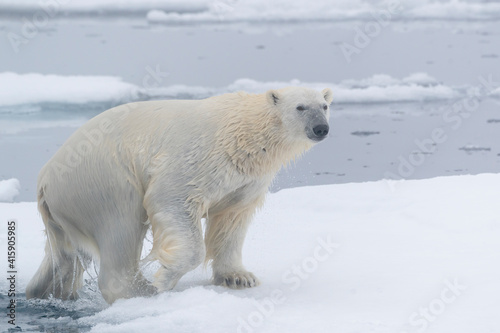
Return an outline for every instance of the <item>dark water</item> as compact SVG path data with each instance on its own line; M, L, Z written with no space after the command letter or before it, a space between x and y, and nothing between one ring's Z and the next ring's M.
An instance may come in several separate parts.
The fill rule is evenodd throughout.
M72 333L83 332L87 332L91 329L90 325L78 323L77 319L92 315L103 309L101 308L93 307L91 303L84 306L74 301L63 301L54 299L50 300L26 300L25 296L22 292L16 302L16 326L2 324L6 326L4 332L40 332L63 333L68 332ZM6 295L1 295L0 299L6 298Z
M94 314L96 311L91 308L76 308L72 301L48 300L35 300L29 301L25 300L24 294L20 294L18 299L16 308L17 324L16 328L9 328L7 332L19 332L23 331L30 332L48 332L59 333L68 332L72 333L81 332L86 332L90 330L90 326L77 325L76 320L83 317Z
M33 332L68 333L87 332L91 329L91 325L85 323L79 322L79 319L93 315L108 307L98 291L96 279L85 279L84 286L79 292L80 298L75 301L70 300L64 301L57 299L50 299L44 300L36 299L26 300L24 293L18 293L16 301L16 326L6 325L6 319L0 325L2 332ZM0 293L0 301L6 304L9 300L5 293Z

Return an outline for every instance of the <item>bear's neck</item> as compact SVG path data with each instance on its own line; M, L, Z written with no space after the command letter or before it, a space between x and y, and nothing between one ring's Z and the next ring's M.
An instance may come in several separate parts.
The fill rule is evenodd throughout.
M300 143L287 132L276 109L269 105L264 95L247 95L243 98L238 98L240 102L232 107L228 103L226 116L228 120L218 134L219 141L232 163L240 173L251 176L259 177L276 174L282 166L286 165L312 146L305 143ZM255 105L263 106L256 110Z

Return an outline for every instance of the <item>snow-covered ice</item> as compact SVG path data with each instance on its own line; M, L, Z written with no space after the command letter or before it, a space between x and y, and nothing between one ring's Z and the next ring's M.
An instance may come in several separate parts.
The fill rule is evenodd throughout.
M19 104L32 104L48 102L80 104L78 103L101 102L116 100L137 99L140 93L139 89L133 85L122 81L120 78L107 76L73 76L45 75L37 73L21 74L10 72L0 73L0 106L7 106Z
M5 13L22 13L24 14L44 11L48 13L55 13L62 12L66 14L77 15L140 15L147 10L157 9L169 12L184 12L184 13L205 11L209 9L210 0L76 0L66 1L62 0L54 1L24 0L0 0L0 10Z
M13 14L29 14L44 11L48 13L62 13L73 16L99 15L104 16L132 15L138 16L147 14L147 19L151 22L162 22L170 24L236 22L289 22L314 21L372 20L376 17L383 16L382 11L392 9L393 20L493 20L500 17L500 4L492 1L476 1L454 0L441 1L425 0L385 1L351 0L317 0L312 2L305 0L277 0L273 1L259 0L243 1L227 0L78 0L53 2L49 1L27 0L0 0L0 10L4 15Z
M301 86L319 90L330 86L335 92L335 103L364 103L429 101L453 99L464 95L464 88L445 85L426 73L413 73L401 79L395 78L385 74L379 74L358 80L345 80L338 83L330 82L302 82L297 79L289 81L275 81L263 82L248 78L241 78L224 87L210 87L181 85L177 84L164 86L140 87L131 83L123 82L119 77L101 76L76 76L44 75L35 73L27 74L20 74L9 72L0 73L0 107L25 104L56 103L80 104L94 102L113 102L122 103L135 100L168 98L172 99L193 98L197 99L230 92L243 91L251 93L261 93L277 87L294 86ZM12 108L4 108L0 112L12 112ZM15 109L19 112L26 112L25 109Z
M221 0L211 2L208 10L196 13L168 12L156 9L149 12L147 16L149 21L157 23L161 22L169 24L239 22L245 21L250 22L285 22L318 21L365 20L385 19L389 17L393 20L493 20L500 17L500 4L487 1L479 2L456 0L443 1L421 0L387 1L339 0L335 1L323 0L319 1L295 0L291 1L283 0L275 1L257 0L247 1Z
M302 82L296 79L287 82L281 81L260 82L249 78L242 78L225 87L219 88L195 86L175 85L150 89L149 95L174 98L180 96L195 98L201 98L228 92L243 91L254 93L262 93L275 87L296 86L301 86L319 90L329 87L335 91L335 103L364 103L426 101L454 99L461 96L460 87L451 87L439 82L434 78L425 73L414 73L401 79L394 78L389 75L383 74L376 75L360 80L346 80L338 83L328 82Z
M497 324L500 270L497 264L500 260L498 192L500 185L500 174L483 174L474 176L458 176L406 181L383 181L295 188L270 194L264 207L251 226L244 248L244 262L263 282L258 288L236 291L209 285L210 271L200 268L184 277L173 291L152 297L120 300L108 308L97 293L86 290L82 298L76 302L38 301L22 301L23 307L18 317L44 305L82 313L92 308L91 314L72 321L70 317L47 316L22 325L24 330L38 323L47 327L91 327L92 332L408 332L436 332L443 333L496 332ZM16 219L18 225L19 269L18 290L22 292L42 259L44 242L43 227L35 203L0 203L0 220ZM0 289L5 290L7 281L1 280ZM0 232L0 239L5 239L5 227ZM150 277L154 269L148 269L145 275Z
M18 179L12 178L13 179L4 180L0 180L0 202L12 202L17 195L19 195L20 187L20 183Z

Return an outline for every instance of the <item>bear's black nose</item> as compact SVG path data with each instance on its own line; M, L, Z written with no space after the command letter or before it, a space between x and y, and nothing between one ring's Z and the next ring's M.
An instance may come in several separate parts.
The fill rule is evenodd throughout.
M314 134L319 138L323 138L324 137L328 134L329 130L329 126L324 124L322 124L314 127L313 130Z

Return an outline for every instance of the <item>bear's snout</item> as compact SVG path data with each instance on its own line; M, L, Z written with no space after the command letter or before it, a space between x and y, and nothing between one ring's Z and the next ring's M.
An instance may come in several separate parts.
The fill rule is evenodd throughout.
M317 139L321 140L325 138L328 134L329 130L329 126L326 124L321 124L313 127L313 132Z
M306 127L306 134L309 139L316 142L319 142L326 138L329 132L329 127L328 123L324 122L320 122Z

